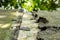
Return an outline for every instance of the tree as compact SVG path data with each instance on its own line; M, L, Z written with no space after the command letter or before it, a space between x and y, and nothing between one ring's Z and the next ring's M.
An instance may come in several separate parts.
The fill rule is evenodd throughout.
M20 7L29 11L33 11L40 10L56 10L57 7L58 9L58 4L56 4L54 3L58 0L53 1L55 0L4 0L4 2L1 0L0 1L0 5L3 5L5 9L9 9L8 8L12 9L13 6L16 10L17 9Z

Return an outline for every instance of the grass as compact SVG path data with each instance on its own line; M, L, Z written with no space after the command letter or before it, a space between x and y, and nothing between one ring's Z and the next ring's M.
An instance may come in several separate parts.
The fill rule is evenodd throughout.
M10 29L10 25L6 28L0 28L0 40L10 40L11 33L9 27ZM6 19L5 20L5 21L2 20L1 22L5 22L3 24L11 22L12 21L10 21ZM3 27L3 26L2 25L2 27Z
M0 28L0 40L10 40L11 34L9 28L4 29Z
M0 40L10 40L11 36L10 26L12 25L8 26L7 28L0 28ZM12 16L10 13L6 12L7 13L3 12L1 13L0 11L0 15L4 15L8 17L2 18L0 18L0 24L4 24L2 25L9 23L11 24L12 22L13 17Z

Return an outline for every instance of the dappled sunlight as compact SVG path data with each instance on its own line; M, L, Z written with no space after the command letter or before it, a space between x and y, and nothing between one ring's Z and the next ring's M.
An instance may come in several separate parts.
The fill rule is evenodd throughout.
M6 24L0 24L0 28L6 28L10 26L12 24L8 23Z
M16 13L18 12L11 12L11 15L16 16Z
M11 15L14 16L19 17L17 16L22 16L23 14L23 13L16 11L18 12L11 12Z
M30 17L26 14L24 14L23 17L28 17L26 18Z
M23 16L24 18L28 18L33 17L29 14L24 14Z
M0 28L2 25L4 24L0 24Z
M26 4L25 2L25 5L30 6L31 6L31 2L29 0Z
M18 16L22 16L23 14L23 12L17 12L16 14L17 18Z
M2 15L0 15L0 18L4 18L8 16Z

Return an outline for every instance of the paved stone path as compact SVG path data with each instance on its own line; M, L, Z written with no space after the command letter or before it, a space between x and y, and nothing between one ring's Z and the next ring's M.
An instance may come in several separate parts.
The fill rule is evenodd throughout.
M38 24L34 22L36 21L34 20L29 20L32 19L32 15L28 14L24 14L23 17L21 26L19 31L18 40L36 40L36 35L37 37L38 28L37 30Z
M24 13L22 16L22 18L18 18L21 17L21 15L19 16L17 16L18 21L17 19L18 22L15 21L12 25L12 35L13 35L11 40L36 40L36 37L38 32L38 28L36 27L38 27L38 23L35 23L36 20L30 20L34 18L33 17L32 15L28 13L29 14Z

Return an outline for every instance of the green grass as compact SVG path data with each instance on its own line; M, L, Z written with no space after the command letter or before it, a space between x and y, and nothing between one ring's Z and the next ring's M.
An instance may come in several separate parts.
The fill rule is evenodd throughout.
M0 40L10 40L11 34L10 30L9 29L9 28L4 29L0 28Z
M10 23L13 18L10 16L8 16L4 18L0 18L0 23Z
M10 25L8 28L0 28L0 40L10 40L11 34L9 27L10 29ZM5 18L0 19L0 23L4 24L8 23L12 23L11 22L12 19L9 17Z
M11 26L11 24L8 28L0 28L0 40L10 40L11 36L10 26ZM0 24L3 23L1 24L12 23L12 20L13 18L11 14L7 12L5 13L6 12L1 12L0 10L0 15L4 15L8 17L2 18L0 18Z

